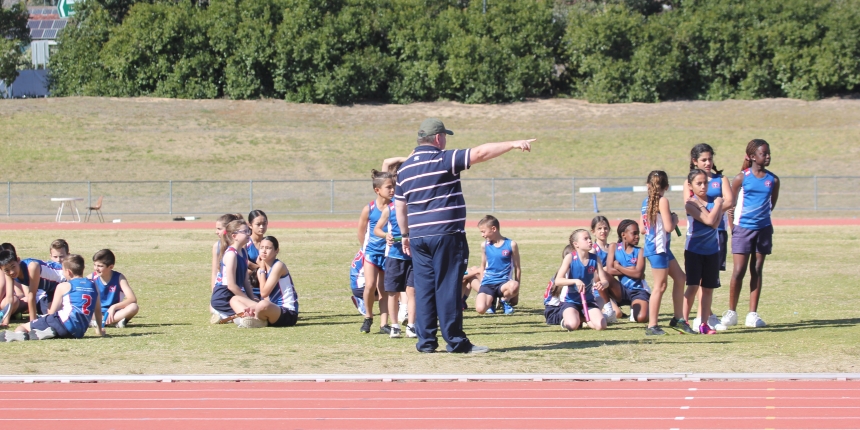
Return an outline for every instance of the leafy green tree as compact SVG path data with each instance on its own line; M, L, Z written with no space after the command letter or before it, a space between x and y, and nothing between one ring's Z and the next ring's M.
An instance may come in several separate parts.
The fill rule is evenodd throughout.
M10 84L18 77L18 70L21 65L21 53L24 46L30 42L29 31L27 28L27 22L29 15L26 9L20 2L7 9L0 6L0 79Z

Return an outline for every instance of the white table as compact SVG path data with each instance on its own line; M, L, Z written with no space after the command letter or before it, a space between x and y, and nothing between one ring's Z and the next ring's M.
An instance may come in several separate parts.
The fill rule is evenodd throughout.
M60 205L56 215L55 222L63 222L62 219L63 212L67 202L69 203L69 209L72 220L66 222L81 222L80 215L76 206L76 201L83 201L83 198L69 197L64 197L60 198L51 198L51 202L60 202Z

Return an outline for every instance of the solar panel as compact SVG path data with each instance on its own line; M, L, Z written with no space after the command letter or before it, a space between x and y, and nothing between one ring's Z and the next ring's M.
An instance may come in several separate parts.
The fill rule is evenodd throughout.
M41 20L38 28L43 29L49 29L52 27L53 21L54 20Z
M37 26L39 23L38 21L32 20L28 20L27 24L27 28L33 29L31 28L37 28Z
M61 29L65 28L66 24L67 24L67 20L61 20L55 20L52 28L57 29Z
M44 30L43 38L46 39L55 39L57 35L58 30L54 29L46 29L48 30Z
M30 33L30 37L33 39L41 39L43 34L43 31L45 30L39 29L31 29Z

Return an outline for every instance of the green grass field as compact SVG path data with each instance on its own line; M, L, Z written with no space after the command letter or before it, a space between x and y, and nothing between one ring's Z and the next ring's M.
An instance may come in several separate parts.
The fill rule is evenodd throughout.
M478 316L472 309L465 314L465 330L474 342L492 347L491 354L477 356L416 354L413 340L357 332L362 320L349 301L348 265L357 247L352 230L269 230L282 241L281 257L289 266L297 284L301 307L299 324L292 328L248 330L208 324L209 249L215 235L208 230L180 231L5 231L2 240L16 244L22 256L47 257L48 242L60 236L87 259L98 249L109 246L118 255L117 269L127 275L143 309L126 330L108 329L110 337L101 339L89 334L83 339L1 344L0 349L0 374L33 374L323 373L686 372L858 372L856 357L860 354L860 312L855 305L856 287L860 282L854 263L860 258L860 227L777 227L775 253L767 260L760 313L769 326L762 329L733 328L716 336L669 335L658 339L644 337L644 325L622 322L602 332L586 330L569 333L544 325L542 313L542 292L556 267L569 230L542 228L510 228L502 231L520 244L523 268L522 300L515 316ZM727 286L715 293L715 310L721 314L727 307ZM473 262L478 256L480 234L469 231ZM663 320L668 320L671 301L663 300ZM744 311L747 302L743 293L739 310ZM728 285L728 273L721 280Z

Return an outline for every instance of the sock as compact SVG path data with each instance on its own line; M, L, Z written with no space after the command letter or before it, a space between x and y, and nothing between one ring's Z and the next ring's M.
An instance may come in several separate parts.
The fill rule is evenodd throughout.
M407 328L414 330L414 324L407 324Z
M399 330L400 326L399 324L393 324L392 323L391 328L398 328Z

